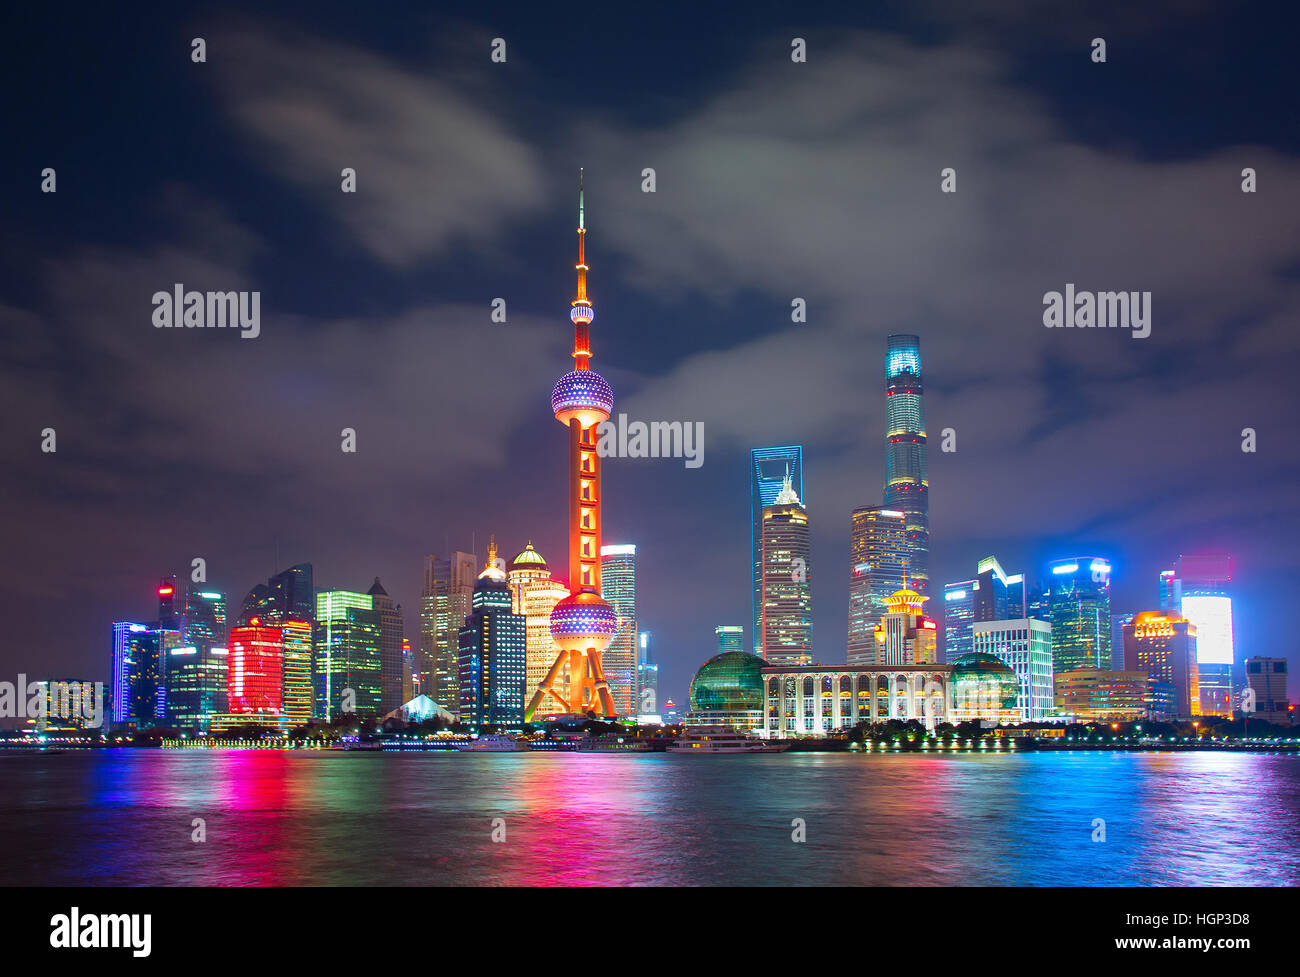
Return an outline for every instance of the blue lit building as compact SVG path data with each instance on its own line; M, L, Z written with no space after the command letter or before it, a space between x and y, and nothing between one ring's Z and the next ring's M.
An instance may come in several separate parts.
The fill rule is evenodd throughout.
M496 549L493 541L485 569L480 574L472 595L471 610L459 632L459 653L460 721L477 730L487 726L519 728L524 722L527 663L525 615L513 613L513 602L505 572L496 566Z
M750 474L752 529L751 539L752 559L752 629L753 649L756 654L761 653L762 641L763 582L762 530L764 509L775 504L777 497L781 494L785 477L789 474L794 493L807 504L804 493L801 446L779 446L752 449Z
M886 428L887 446L883 503L885 508L905 512L908 543L907 568L909 587L925 596L929 591L928 555L929 551L927 441L923 396L922 368L919 336L896 334L888 336L886 362Z
M1050 619L1054 672L1058 674L1075 669L1109 669L1112 662L1110 592L1110 565L1108 560L1095 557L1080 557L1055 561L1049 565L1047 603Z

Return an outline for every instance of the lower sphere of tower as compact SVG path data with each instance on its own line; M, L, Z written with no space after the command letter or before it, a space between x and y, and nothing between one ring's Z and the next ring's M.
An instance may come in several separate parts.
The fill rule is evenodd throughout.
M595 648L603 651L617 631L617 616L612 607L598 595L588 590L566 597L557 603L551 613L549 623L551 635L556 645L565 651Z

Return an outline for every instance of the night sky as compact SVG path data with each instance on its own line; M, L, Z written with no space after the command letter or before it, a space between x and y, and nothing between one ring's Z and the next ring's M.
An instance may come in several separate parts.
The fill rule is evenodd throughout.
M851 508L880 502L884 459L883 351L889 332L921 335L930 448L932 585L970 577L982 555L1038 577L1049 558L1099 555L1113 560L1113 611L1156 609L1158 572L1184 553L1224 550L1235 556L1237 655L1295 655L1300 389L1300 136L1294 17L1259 6L1192 2L1052 4L1014 0L959 14L938 3L740 5L734 15L659 4L471 5L437 12L406 4L168 4L127 14L111 5L10 5L3 15L6 85L0 287L0 405L3 418L0 591L3 673L106 679L113 619L152 620L156 579L200 556L233 605L277 568L311 561L319 587L365 590L378 575L414 631L424 554L500 542L507 558L531 539L559 572L567 570L566 435L549 413L549 392L570 363L577 167L585 166L594 362L630 419L704 422L704 466L688 470L680 459L611 459L605 466L605 542L638 544L639 629L655 632L662 695L683 702L690 675L715 649L713 627L750 622L748 449L804 444L817 658L844 661ZM260 290L262 333L153 328L151 296L179 282L194 290ZM1044 329L1043 294L1065 287L1152 292L1153 331ZM356 168L358 193L340 193L341 168ZM340 452L341 428L357 429L358 453ZM807 38L808 63L791 62L791 38ZM957 193L940 193L942 168L957 169ZM943 428L957 431L956 453L937 450ZM191 38L206 39L207 63L191 62ZM1258 192L1241 192L1243 167L1257 170ZM791 322L793 298L807 299L808 322ZM41 193L43 168L57 170L57 193ZM641 192L643 167L656 169L657 193ZM57 430L57 452L40 451L44 427ZM1106 39L1107 63L1092 62L1092 38ZM507 62L490 61L494 37L506 39ZM490 320L495 297L507 300L508 322ZM1256 429L1257 452L1241 451L1244 427Z

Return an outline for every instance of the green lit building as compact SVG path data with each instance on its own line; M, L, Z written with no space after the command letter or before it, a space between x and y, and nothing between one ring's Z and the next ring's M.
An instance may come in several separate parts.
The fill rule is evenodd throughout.
M690 708L686 721L687 725L729 725L746 732L760 730L763 724L764 684L761 672L765 662L757 656L738 651L716 654L702 665L691 681L688 693Z
M1101 558L1076 558L1053 562L1049 568L1048 616L1051 626L1053 669L1056 674L1076 669L1108 669L1112 661L1110 591L1110 563Z
M314 711L317 718L335 718L346 712L375 716L380 715L382 665L381 660L381 619L370 594L336 590L317 593L313 653Z

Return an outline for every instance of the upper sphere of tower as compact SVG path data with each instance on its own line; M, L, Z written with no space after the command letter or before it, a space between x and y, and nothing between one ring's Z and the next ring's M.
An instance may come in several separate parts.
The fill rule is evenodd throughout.
M574 370L561 377L554 388L552 400L552 410L558 420L567 425L570 419L577 418L584 429L597 421L607 420L611 415L614 403L612 390L606 380L593 370Z
M594 319L594 310L591 305L575 304L571 310L571 320L575 323L591 323Z

